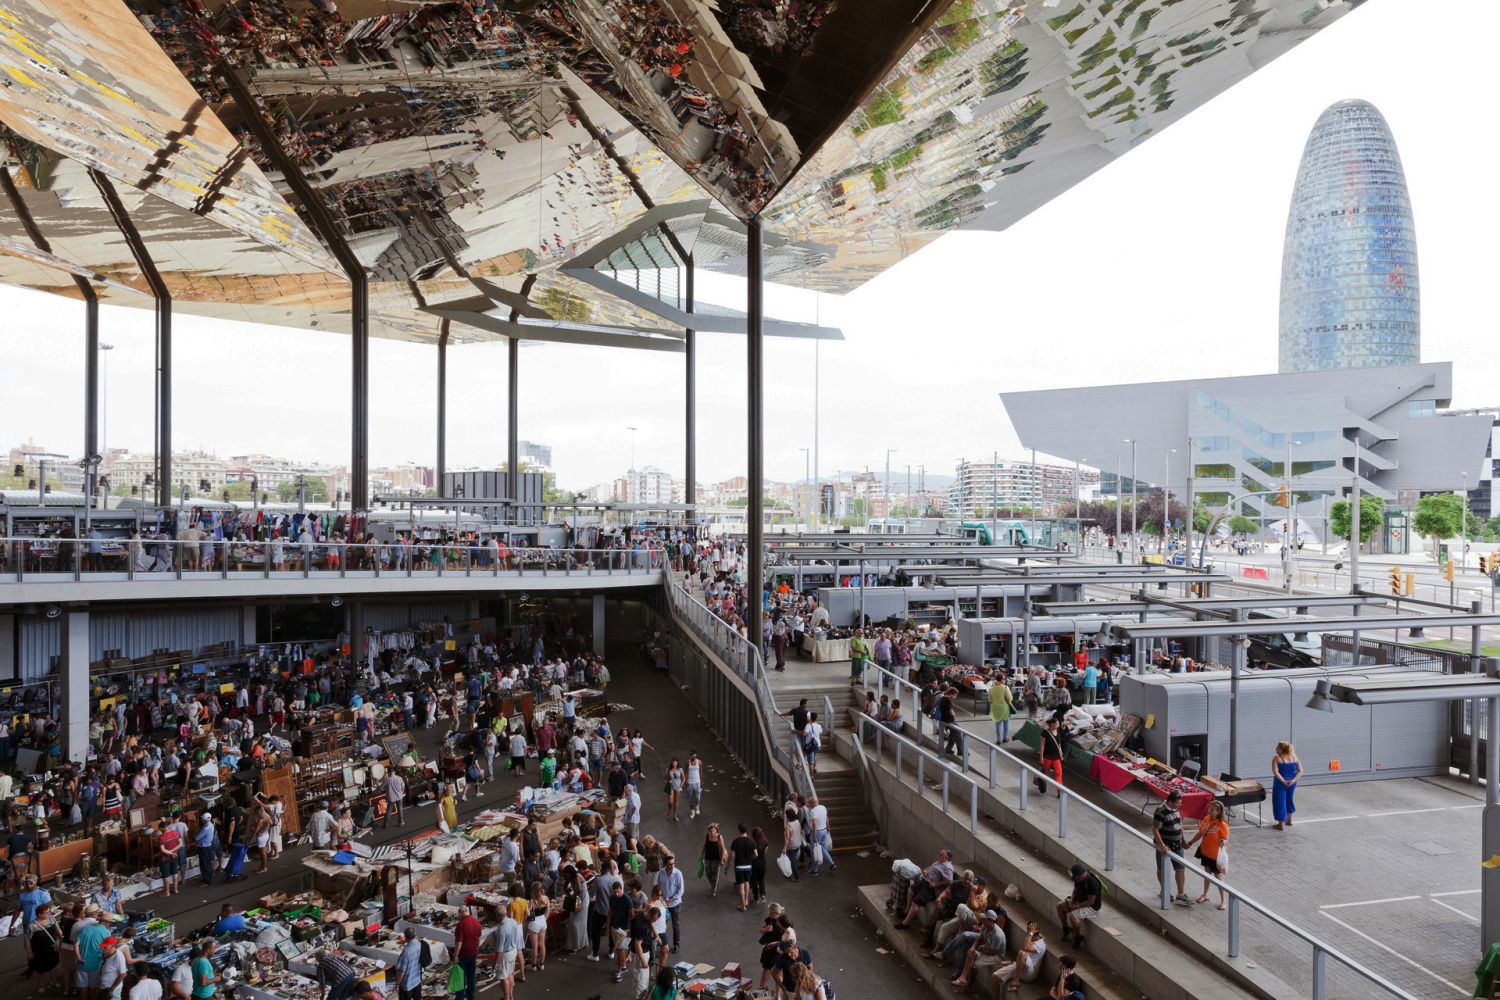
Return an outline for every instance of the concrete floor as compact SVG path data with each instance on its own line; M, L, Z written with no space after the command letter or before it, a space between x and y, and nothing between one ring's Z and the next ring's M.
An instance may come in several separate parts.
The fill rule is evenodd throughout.
M1232 824L1230 880L1256 901L1419 997L1469 995L1482 949L1479 939L1479 847L1483 789L1454 777L1440 776L1305 786L1299 790L1297 820L1289 830L1274 831L1267 802L1264 827L1240 819L1238 809ZM1298 989L1310 989L1310 949L1248 910L1242 923L1243 952ZM772 675L772 687L783 711L803 696L848 690L848 663L791 660L785 673ZM1142 792L1108 793L1084 774L1069 771L1068 786L1130 826L1150 834L1150 809L1141 814ZM1211 905L1183 909L1173 920L1222 951L1226 937L1226 915ZM1149 855L1133 858L1121 839L1116 879L1128 879L1134 890L1148 895L1156 884ZM1330 996L1364 997L1376 995L1367 983L1330 962ZM1102 832L1091 833L1084 811L1076 808L1068 818L1074 851L1088 844L1102 854ZM979 737L993 738L992 723L974 714L967 699L959 705L963 728ZM1035 821L1056 831L1056 800L1032 797ZM1014 801L1018 779L1007 770L999 785ZM1007 748L1023 760L1035 764L1036 754L1017 742ZM987 770L987 760L974 753L969 766ZM1189 875L1191 894L1196 897L1203 886ZM833 698L836 712L849 703Z
M698 847L710 821L718 821L730 832L738 822L770 828L774 805L762 798L669 678L641 663L622 660L613 670L610 699L632 707L611 716L613 726L642 727L655 752L648 752L643 829L668 843L685 861L684 869L695 873ZM857 886L890 882L890 862L872 855L840 857L838 871L792 884L772 868L767 887L770 899L786 906L804 943L815 956L815 968L834 983L841 999L895 995L923 1000L937 995L894 955L877 953L881 943L872 926L858 915ZM757 936L764 907L739 914L732 889L710 900L705 883L691 879L682 915L686 942L680 958L719 966L740 961L749 976L759 977ZM194 881L183 896L144 898L158 903L157 914L175 920L180 932L213 920L224 901L243 909L274 889L295 893L306 848L294 848L273 865L271 872L234 885L203 889ZM516 988L518 997L549 995L570 998L628 998L628 984L613 984L608 963L587 962L581 955L549 958L547 969ZM670 823L665 820L665 800L656 781L672 755L684 759L695 750L708 766L703 815L693 822ZM19 938L0 943L0 976L12 983L17 997L46 996L33 980L21 980L25 960ZM460 804L462 813L469 816L502 797L511 798L524 781L504 773L479 797ZM434 752L442 732L440 727L417 734L423 751ZM374 844L396 841L405 830L377 830L367 841ZM421 815L423 827L435 824L435 816ZM779 824L771 840L779 844ZM500 996L493 986L486 995Z

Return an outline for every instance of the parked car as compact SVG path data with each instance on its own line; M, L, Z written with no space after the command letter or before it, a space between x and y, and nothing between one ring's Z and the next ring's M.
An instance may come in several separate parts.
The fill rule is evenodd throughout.
M1271 668L1291 668L1314 667L1321 665L1322 646L1321 634L1305 632L1269 632L1249 635L1248 663L1252 666ZM1272 619L1282 616L1272 612L1252 612L1252 619Z

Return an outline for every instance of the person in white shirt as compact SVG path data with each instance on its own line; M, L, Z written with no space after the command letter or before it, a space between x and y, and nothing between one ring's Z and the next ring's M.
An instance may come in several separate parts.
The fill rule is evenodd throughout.
M137 983L130 988L129 996L130 1000L162 1000L162 988L160 983L148 974L146 963L138 961L132 968L136 975Z
M639 830L641 817L641 799L634 785L627 785L625 791L624 831L627 838L638 841L640 836Z
M171 993L170 1000L191 1000L193 988L193 978L191 958L177 966L172 975L169 985Z
M811 842L818 848L813 851L813 863L809 874L818 875L820 857L827 861L831 872L837 868L831 857L831 838L829 830L827 808L821 804L815 795L808 799L808 815L812 830Z
M337 821L329 811L329 803L325 800L319 802L319 808L309 817L308 828L314 847L320 849L325 848L330 844L337 829Z

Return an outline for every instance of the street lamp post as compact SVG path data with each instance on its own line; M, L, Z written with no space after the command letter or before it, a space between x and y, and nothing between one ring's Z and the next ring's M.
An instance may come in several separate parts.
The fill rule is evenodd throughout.
M808 490L809 501L804 511L804 515L810 527L812 518L812 488L810 480L810 450L807 446L798 449L804 451L805 469L804 484Z
M1075 532L1078 538L1080 556L1085 550L1081 526L1081 459L1077 459L1075 463Z
M1137 537L1138 533L1137 516L1137 442L1135 438L1123 439L1123 443L1129 443L1131 447L1132 463L1132 485L1131 489L1132 509L1131 527L1132 529L1131 548L1132 563L1139 563L1139 558Z
M890 455L899 449L887 447L886 452L885 473L882 493L885 499L882 533L884 533L890 519L891 508L890 499Z
M1467 535L1467 508L1468 504L1467 481L1468 474L1466 470L1461 473L1463 481L1463 490L1461 494L1461 537L1459 570L1466 569L1466 559L1469 546Z
M1163 521L1162 551L1165 555L1170 527L1170 455L1176 453L1176 449L1168 449L1165 458L1166 462L1163 483L1164 502Z
M99 441L99 455L108 457L107 440L107 367L105 363L109 352L114 349L113 345L101 343L97 346L101 354L100 362Z
M1117 454L1116 505L1116 518L1115 545L1117 553L1123 542L1121 538L1122 530L1123 495L1123 470L1122 457Z

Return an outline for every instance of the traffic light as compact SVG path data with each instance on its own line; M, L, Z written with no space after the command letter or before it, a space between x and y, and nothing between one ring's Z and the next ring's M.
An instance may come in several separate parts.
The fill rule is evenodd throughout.
M1455 571L1453 562L1451 559L1444 563L1444 578L1449 582L1453 582L1455 579Z
M1402 594L1402 575L1399 568L1393 567L1389 571L1389 581L1392 594L1398 596Z
M1480 555L1479 560L1479 567L1482 573L1488 573L1488 566L1487 557L1484 555Z

